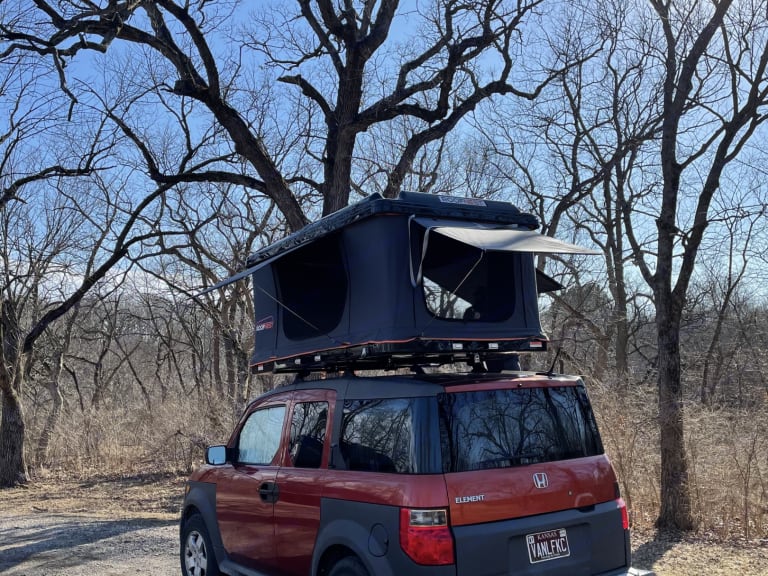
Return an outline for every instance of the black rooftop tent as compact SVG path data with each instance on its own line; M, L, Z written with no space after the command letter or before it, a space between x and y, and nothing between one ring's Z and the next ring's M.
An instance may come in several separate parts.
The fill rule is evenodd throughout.
M217 286L251 275L254 290L255 338L252 366L255 371L299 371L357 368L393 368L397 366L460 361L479 362L522 351L545 349L547 340L540 327L537 294L560 288L558 283L534 268L534 253L596 253L537 233L538 219L504 202L404 192L395 200L375 195L322 219L250 256L247 269Z

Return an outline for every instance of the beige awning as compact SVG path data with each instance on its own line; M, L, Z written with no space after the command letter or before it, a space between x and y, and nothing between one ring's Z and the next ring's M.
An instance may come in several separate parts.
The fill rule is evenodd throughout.
M467 222L455 222L425 218L416 218L417 222L426 228L432 233L437 233L482 250L522 252L545 254L580 254L599 255L601 252L561 241L534 231L514 229L502 226L496 227L492 225Z

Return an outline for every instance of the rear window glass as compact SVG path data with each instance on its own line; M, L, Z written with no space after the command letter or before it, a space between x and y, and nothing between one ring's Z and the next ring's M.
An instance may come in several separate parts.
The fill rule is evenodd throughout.
M583 388L570 386L553 388L525 388L440 394L438 408L444 473L519 466L603 454L603 449L592 411Z

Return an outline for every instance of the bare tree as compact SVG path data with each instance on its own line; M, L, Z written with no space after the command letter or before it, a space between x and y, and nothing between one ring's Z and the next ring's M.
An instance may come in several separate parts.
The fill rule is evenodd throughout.
M165 65L153 66L158 91L197 102L228 136L236 156L248 163L256 175L208 169L209 162L183 174L166 172L154 161L150 146L143 147L149 173L158 184L217 179L251 187L274 201L294 231L309 221L300 203L302 191L321 195L324 215L345 206L349 199L357 138L381 124L402 121L408 125L389 160L385 195L395 196L422 148L441 139L483 101L498 93L531 100L569 64L553 53L545 63L529 62L523 70L513 54L523 48L536 27L523 25L534 17L544 0L520 2L492 0L470 3L440 0L422 12L412 11L406 15L421 40L408 39L393 48L386 44L398 13L399 1L347 3L340 7L326 0L277 3L253 18L254 25L242 33L244 45L240 52L223 52L225 39L216 30L228 22L206 1L181 4L171 1L83 3L68 0L55 4L37 0L34 9L19 12L30 18L42 19L42 24L30 29L23 15L0 24L0 37L7 42L6 54L30 52L49 57L61 75L63 89L67 90L69 69L63 67L83 51L108 52L117 41L123 41L160 57ZM246 100L258 97L252 86L237 84L256 60L277 71L277 80L298 90L295 115L305 121L291 137L304 145L312 165L295 161L296 173L288 173L286 159L291 153L284 138L270 150L270 137L258 128L259 116L248 111ZM483 72L478 61L494 62L495 73Z
M112 173L107 183L96 169L84 181L73 182L66 178L29 180L0 211L3 233L0 237L3 263L2 310L0 317L3 345L0 366L0 388L3 404L3 418L0 427L0 487L26 481L28 474L24 446L26 431L22 404L23 392L36 344L49 326L72 310L93 287L108 278L109 273L130 255L139 259L153 253L153 244L162 233L158 218L162 213L151 210L168 190L163 186L137 198L119 181L118 174ZM95 134L80 130L81 139L67 138L61 143L92 142L96 139L115 154L115 142L110 133L104 138L103 123L97 122ZM27 206L27 197L35 200Z
M753 3L717 2L665 2L649 0L657 19L654 28L647 31L649 43L660 46L657 56L662 78L662 122L658 152L662 177L656 214L656 252L654 263L642 245L640 218L626 198L620 198L628 239L637 258L635 262L654 295L658 349L659 418L661 434L662 481L661 508L657 524L661 528L692 529L696 523L691 507L688 464L685 452L683 398L680 358L680 335L681 319L702 241L712 219L711 209L725 170L741 153L763 123L768 96L766 67L768 63L768 33L758 24L764 17L764 10Z
M592 317L590 308L579 309L555 294L551 295L561 312L567 311L576 323L589 329L583 336L595 342L598 352L593 374L602 377L607 367L608 354L612 351L612 367L621 382L626 378L637 299L641 296L627 278L634 255L625 237L623 216L616 189L635 202L647 196L649 190L639 185L637 174L652 169L642 145L656 138L660 124L659 106L645 79L653 61L649 47L627 41L627 21L632 19L634 11L632 4L610 1L575 3L561 27L561 51L578 51L581 43L601 44L601 50L591 58L579 62L549 86L539 99L523 106L516 102L507 102L476 127L486 135L489 149L482 154L490 157L506 180L506 190L510 197L538 215L547 234L566 234L601 247L604 260L588 259L570 262L539 258L539 267L547 267L569 288L584 290L577 283L593 286L599 276L607 279L606 289L611 295L610 318ZM514 124L507 121L512 115L518 120Z
M749 278L749 255L753 251L752 242L758 242L762 246L759 230L764 225L766 204L749 206L746 201L741 203L737 209L725 210L718 218L725 234L723 238L709 243L714 245L707 249L709 261L703 263L710 279L707 292L709 305L714 316L713 329L709 343L704 354L700 390L700 401L707 406L711 404L724 371L743 343L739 337L727 328L732 323L734 306L739 305L739 292L743 290L744 280ZM720 250L726 252L718 258ZM723 350L724 343L728 350Z

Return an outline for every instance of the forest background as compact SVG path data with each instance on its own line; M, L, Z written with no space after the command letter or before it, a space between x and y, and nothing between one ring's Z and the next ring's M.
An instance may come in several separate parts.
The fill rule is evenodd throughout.
M401 189L509 201L541 218L543 233L599 249L601 256L539 260L539 265L566 287L540 303L551 351L527 359L529 366L585 375L634 522L668 528L705 530L723 537L764 537L768 532L768 408L766 303L766 114L768 103L768 7L759 0L498 0L354 1L1 0L0 5L0 312L1 361L0 486L14 486L53 468L75 474L146 469L187 471L200 460L203 445L223 440L248 399L280 383L280 376L253 376L247 368L253 329L251 294L243 281L195 298L199 291L242 269L248 254L374 191L393 198Z

